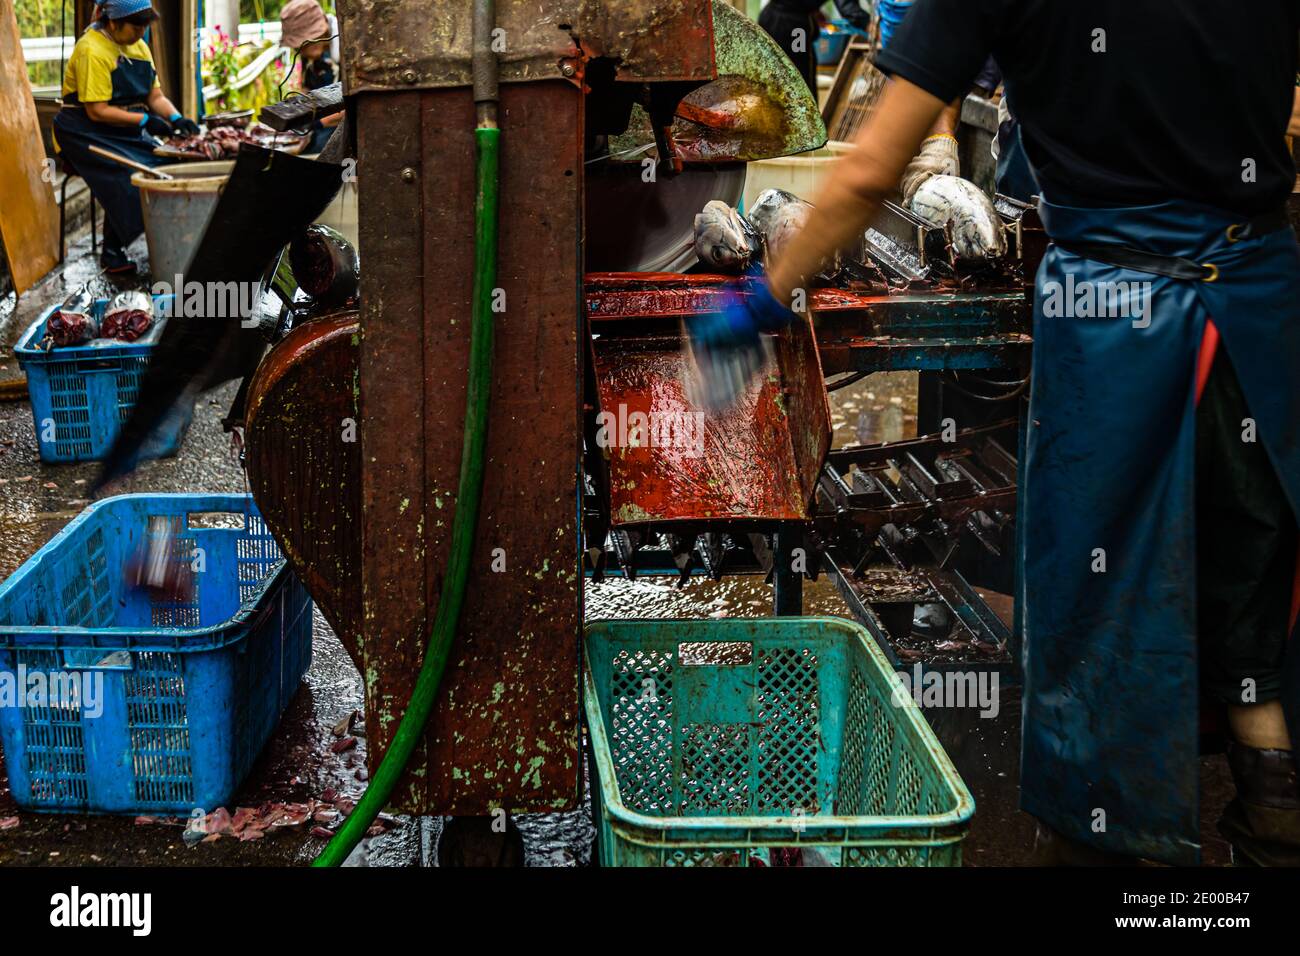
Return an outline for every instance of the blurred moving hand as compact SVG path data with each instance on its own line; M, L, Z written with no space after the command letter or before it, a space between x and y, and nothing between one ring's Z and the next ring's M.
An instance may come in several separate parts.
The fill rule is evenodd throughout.
M691 349L699 374L701 389L695 400L712 411L722 411L734 404L746 390L751 380L765 364L763 334L778 331L795 320L796 314L777 300L765 278L755 277L749 281L747 292L730 295L721 311L694 316L688 325Z

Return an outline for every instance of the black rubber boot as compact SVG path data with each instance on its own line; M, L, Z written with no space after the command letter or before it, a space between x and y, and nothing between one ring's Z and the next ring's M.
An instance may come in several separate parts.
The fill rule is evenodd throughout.
M1297 764L1293 751L1272 749L1262 750L1231 742L1228 749L1229 764L1238 795L1226 808L1218 824L1219 830L1232 845L1234 863L1238 865L1279 866L1300 866L1300 784L1297 777Z

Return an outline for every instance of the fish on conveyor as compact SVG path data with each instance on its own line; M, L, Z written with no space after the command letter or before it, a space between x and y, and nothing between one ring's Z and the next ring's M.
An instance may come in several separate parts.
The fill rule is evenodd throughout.
M150 330L154 321L154 309L152 299L147 293L136 290L127 290L117 294L110 302L105 311L99 334L105 338L113 338L128 342L135 341Z
M770 187L760 194L748 212L747 218L763 240L766 251L765 261L769 263L775 259L791 237L801 230L813 208L811 204L784 190Z
M918 188L910 203L911 211L931 225L940 228L950 228L954 253L961 259L997 258L1006 251L1006 241L1001 221L988 196L970 181L950 175L937 175L929 178Z
M753 226L732 207L719 200L710 200L694 220L694 248L701 262L708 266L725 272L744 273L759 253L761 241Z
M764 262L770 266L779 256L789 241L804 228L813 209L812 204L787 191L770 187L758 196L746 216L763 241L765 251ZM840 270L839 254L822 263L821 271L824 275L832 275Z
M79 345L99 336L100 332L99 325L93 314L94 297L88 286L84 285L74 291L46 321L46 337L50 346L42 346L65 347Z

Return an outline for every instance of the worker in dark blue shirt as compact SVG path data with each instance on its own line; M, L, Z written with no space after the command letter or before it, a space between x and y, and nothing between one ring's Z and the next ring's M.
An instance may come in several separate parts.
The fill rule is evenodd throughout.
M1022 807L1039 820L1043 861L1100 862L1144 858L1183 865L1199 859L1198 742L1203 719L1223 717L1236 795L1218 825L1241 863L1300 865L1300 792L1293 746L1300 738L1300 603L1296 524L1300 490L1300 250L1284 210L1296 176L1284 136L1293 118L1300 11L1295 0L1168 2L1164 0L917 0L876 65L892 78L851 152L830 175L805 228L746 297L692 325L693 344L703 354L744 354L763 333L793 320L788 305L828 255L857 237L897 182L936 118L993 54L1040 194L1039 211L1051 241L1036 277L1031 395L1020 544L1024 577Z

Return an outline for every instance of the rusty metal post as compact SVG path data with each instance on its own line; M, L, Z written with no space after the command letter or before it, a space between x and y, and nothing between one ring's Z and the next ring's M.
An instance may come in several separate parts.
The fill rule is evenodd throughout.
M578 796L581 597L580 516L583 133L584 101L581 65L587 55L618 61L621 79L642 81L710 79L713 75L710 0L629 0L615 4L497 0L501 209L494 367L485 479L470 584L450 660L424 742L392 800L398 810L467 816L570 808ZM340 0L344 45L343 80L356 130L361 285L359 403L361 458L361 611L357 642L366 694L370 760L380 760L411 694L447 558L462 443L474 242L474 128L493 100L482 85L472 94L470 5L394 0Z
M470 587L448 670L427 734L426 751L394 798L396 805L411 812L465 814L565 808L576 801L578 764L578 669L581 614L577 518L580 381L578 338L582 95L574 85L556 82L506 85L501 91L501 158L500 300L485 482ZM368 733L381 754L410 695L446 559L461 447L473 249L475 107L468 88L358 96L360 246L363 254L360 397L363 474L362 528L363 568L362 670L367 690Z

